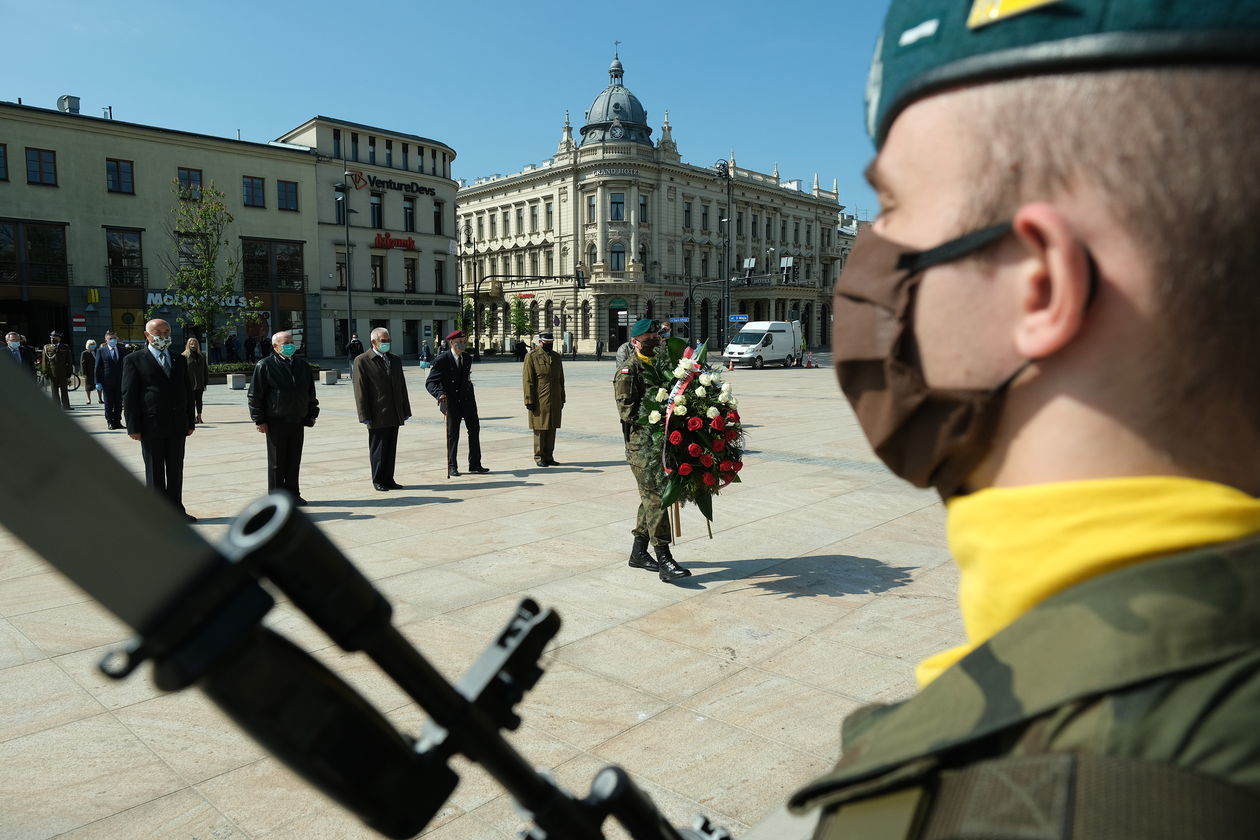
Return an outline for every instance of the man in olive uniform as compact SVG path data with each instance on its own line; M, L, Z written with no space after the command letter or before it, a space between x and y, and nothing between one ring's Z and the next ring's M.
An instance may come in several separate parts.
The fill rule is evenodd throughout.
M835 290L836 373L867 437L888 468L917 486L935 487L947 503L949 545L961 571L960 606L968 642L919 664L920 693L903 702L864 708L845 721L838 767L792 797L795 811L823 811L817 838L952 837L1260 837L1260 416L1260 385L1251 366L1260 353L1260 297L1254 284L1260 253L1260 4L1205 0L893 0L872 68L866 113L878 155L867 171L882 212L860 235ZM1192 237L1167 236L1185 224L1193 207Z
M556 430L560 428L562 410L565 400L564 377L561 355L552 349L554 337L552 333L541 333L537 345L526 356L522 371L522 380L525 406L529 414L529 428L533 430L535 464L543 467L559 465L553 458Z
M63 340L63 334L59 331L53 331L50 335L50 340L39 355L39 369L46 379L54 400L59 398L64 410L72 410L68 395L68 380L73 371L73 365L70 348Z
M660 579L667 582L692 575L690 571L680 566L672 556L669 544L672 536L668 515L655 488L649 479L647 470L658 469L660 454L651 444L648 432L636 422L646 387L642 368L652 363L652 357L661 343L658 324L651 319L641 319L632 326L630 342L635 352L617 372L614 379L614 391L626 449L626 456L639 489L640 503L633 533L634 541L629 560L629 566L658 572ZM655 559L648 552L649 541L655 550Z

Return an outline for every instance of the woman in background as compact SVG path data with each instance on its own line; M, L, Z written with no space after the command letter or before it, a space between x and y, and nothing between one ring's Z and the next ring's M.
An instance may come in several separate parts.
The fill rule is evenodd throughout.
M87 404L91 404L91 397L96 388L95 380L96 354L97 342L93 339L88 339L80 359L80 373ZM103 403L103 395L97 398Z
M203 395L207 385L209 372L207 359L205 354L201 352L199 340L195 337L188 339L183 355L187 360L188 378L194 394L196 412L195 423L202 424Z

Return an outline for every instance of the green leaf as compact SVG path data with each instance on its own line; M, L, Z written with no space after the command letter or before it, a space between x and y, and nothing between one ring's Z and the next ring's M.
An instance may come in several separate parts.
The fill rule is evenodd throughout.
M667 507L677 501L679 495L682 489L683 481L676 473L667 478L665 484L665 488L661 498L662 507Z
M707 520L712 521L713 517L712 512L712 499L710 495L707 491L700 489L695 495L695 502L697 507Z

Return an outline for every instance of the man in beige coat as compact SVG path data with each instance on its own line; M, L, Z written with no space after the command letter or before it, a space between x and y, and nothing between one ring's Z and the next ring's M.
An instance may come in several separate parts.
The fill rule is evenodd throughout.
M529 425L534 435L534 455L536 464L543 467L558 465L553 457L556 429L560 428L562 409L565 401L564 378L561 355L552 349L553 337L552 333L542 333L535 347L526 355L523 367L522 378L525 406L529 413Z

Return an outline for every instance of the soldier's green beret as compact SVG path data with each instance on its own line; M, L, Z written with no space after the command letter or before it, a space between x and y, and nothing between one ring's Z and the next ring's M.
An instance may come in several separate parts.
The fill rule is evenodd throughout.
M658 323L652 319L645 318L639 320L631 327L630 334L631 337L639 337L650 332L654 332L658 330Z
M1260 64L1260 3L1255 0L893 0L876 47L866 90L867 130L878 148L899 112L914 101L949 87L1027 75L1134 66L1180 64Z

